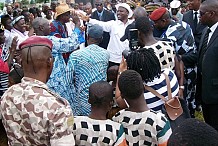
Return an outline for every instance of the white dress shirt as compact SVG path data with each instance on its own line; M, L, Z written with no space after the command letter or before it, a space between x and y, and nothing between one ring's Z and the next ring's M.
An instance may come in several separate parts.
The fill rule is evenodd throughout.
M122 53L125 49L129 50L129 42L130 41L126 40L123 42L120 41L120 38L124 35L126 27L134 21L135 20L128 20L126 24L119 20L113 20L105 22L96 20L95 19L91 19L90 18L89 23L93 24L97 24L103 27L103 31L108 32L109 32L110 36L110 37L109 43L107 49L110 54L110 58L109 61L116 63L120 63L122 59Z
M218 22L216 23L210 28L211 32L209 33L208 40L208 44L213 34L218 26Z
M194 11L193 9L193 21L195 18L195 13L197 12L197 23L199 23L200 11L198 9L198 11Z

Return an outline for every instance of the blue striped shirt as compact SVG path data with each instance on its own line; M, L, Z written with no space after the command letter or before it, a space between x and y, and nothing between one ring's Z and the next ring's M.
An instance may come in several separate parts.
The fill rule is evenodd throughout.
M179 91L179 86L176 75L174 73L171 69L163 69L162 72L161 76L159 78L155 78L152 82L148 82L146 85L152 88L158 92L160 94L167 98L168 98L167 88L166 79L165 81L165 76L162 74L164 73L168 76L170 80L170 84L171 88L172 96L173 97L177 95ZM144 95L147 105L149 108L155 111L159 111L161 110L164 103L164 101L150 92L146 90L145 89Z
M104 49L94 44L92 44L83 49L74 52L70 55L69 60L67 66L66 78L67 86L72 94L69 96L73 97L73 114L76 115L88 115L90 112L90 105L88 102L88 90L89 86L93 83L101 80L105 80L106 82L106 74L108 65L109 57L109 53Z
M43 36L51 40L53 44L52 51L52 55L54 59L53 67L52 72L47 82L48 88L57 93L62 97L68 100L71 106L72 104L72 100L68 91L66 87L66 85L64 81L65 80L66 66L62 53L72 52L74 50L78 48L79 44L78 38L77 34L73 32L68 38L58 38L54 36Z

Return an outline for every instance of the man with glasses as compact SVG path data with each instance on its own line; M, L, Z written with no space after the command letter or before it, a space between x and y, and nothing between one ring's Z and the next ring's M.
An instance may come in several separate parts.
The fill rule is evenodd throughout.
M103 0L96 0L95 2L96 10L91 14L91 18L94 19L99 20L105 22L112 20L115 20L115 17L113 13L105 9L103 5ZM108 32L104 32L103 36L103 40L102 41L99 45L101 47L105 49L107 49L108 44L110 39L110 36Z
M198 74L197 91L202 100L202 108L205 122L212 126L213 127L217 130L218 130L218 118L214 116L217 115L218 109L218 70L217 66L218 62L218 8L218 1L216 0L205 0L200 6L200 22L209 27L206 27L202 34L201 40L199 45L198 58Z

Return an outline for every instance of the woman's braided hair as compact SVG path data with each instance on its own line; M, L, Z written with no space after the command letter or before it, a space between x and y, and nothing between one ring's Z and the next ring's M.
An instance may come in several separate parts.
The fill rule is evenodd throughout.
M129 54L127 59L127 63L128 69L137 71L142 77L145 83L153 81L155 77L159 77L161 73L161 69L159 60L156 56L153 49L149 49L141 48L141 49L134 51Z

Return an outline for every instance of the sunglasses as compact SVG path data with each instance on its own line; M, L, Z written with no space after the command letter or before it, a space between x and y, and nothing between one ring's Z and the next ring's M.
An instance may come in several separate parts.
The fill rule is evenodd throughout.
M94 4L97 6L102 6L102 3L96 3L98 4Z
M207 12L208 11L204 12L200 11L200 16L202 16L206 14Z

